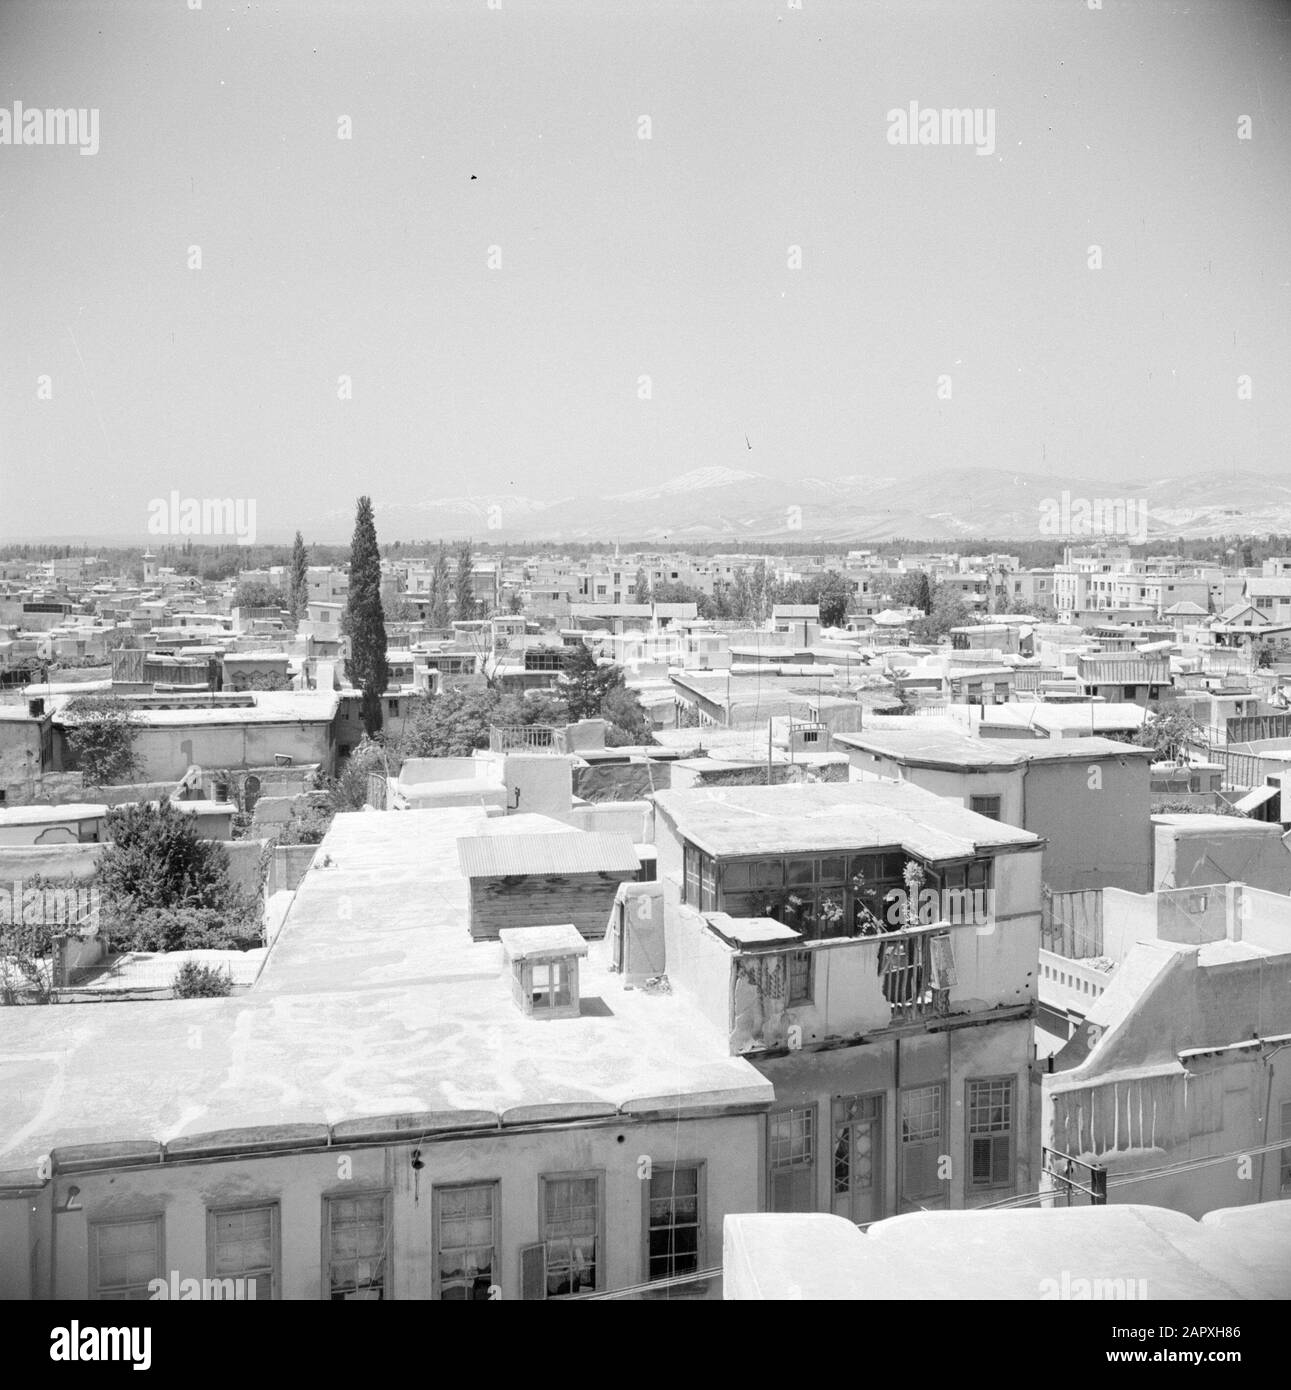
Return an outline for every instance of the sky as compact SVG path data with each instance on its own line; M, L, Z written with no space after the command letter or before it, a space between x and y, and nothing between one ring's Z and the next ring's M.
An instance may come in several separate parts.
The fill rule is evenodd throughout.
M0 1L0 106L98 111L95 151L0 141L0 538L146 536L154 498L253 498L260 538L346 539L360 491L381 506L463 494L536 497L620 493L700 467L743 468L776 478L910 475L987 468L1109 481L1216 470L1291 472L1291 6L1274 0L898 0L543 0L250 0ZM973 109L991 142L902 145L890 111Z

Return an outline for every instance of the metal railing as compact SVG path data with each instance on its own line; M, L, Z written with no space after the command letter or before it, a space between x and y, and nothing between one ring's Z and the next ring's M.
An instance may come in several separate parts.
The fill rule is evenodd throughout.
M529 751L559 752L556 737L557 731L553 726L536 724L516 726L512 725L490 727L490 750L494 752Z
M1077 1205L1105 1206L1107 1198L1107 1171L1103 1166L1089 1163L1055 1149L1042 1146L1042 1178L1048 1180L1051 1189L1066 1206ZM1083 1202L1078 1199L1083 1196L1087 1200Z

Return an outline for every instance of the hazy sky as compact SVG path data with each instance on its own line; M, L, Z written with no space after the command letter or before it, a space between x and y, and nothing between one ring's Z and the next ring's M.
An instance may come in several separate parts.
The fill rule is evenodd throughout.
M1291 471L1291 4L1057 0L800 0L633 0L284 2L3 0L0 4L0 106L98 108L98 151L0 144L0 536L146 534L149 499L168 496L255 498L265 540L339 511L341 540L359 490L381 504L471 493L613 493L704 465L829 477L977 466L1117 480L1208 468ZM889 143L891 108L993 110L994 150Z

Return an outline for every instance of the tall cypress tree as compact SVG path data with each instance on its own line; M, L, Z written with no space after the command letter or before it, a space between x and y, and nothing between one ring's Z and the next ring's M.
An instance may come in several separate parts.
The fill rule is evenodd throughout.
M370 738L380 731L382 724L381 700L389 683L386 633L380 593L381 566L370 497L364 496L358 499L350 562L348 599L346 612L351 655L347 663L347 674L352 684L362 691L361 715L366 733Z
M469 542L464 542L458 550L455 586L456 590L456 619L461 620L469 620L475 616L476 606L473 583L473 560Z
M289 570L290 578L290 596L292 616L297 621L303 618L307 610L308 592L308 556L301 532L298 530L295 535Z

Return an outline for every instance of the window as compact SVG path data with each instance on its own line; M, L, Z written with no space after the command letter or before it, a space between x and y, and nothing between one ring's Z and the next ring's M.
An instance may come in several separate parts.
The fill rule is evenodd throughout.
M532 972L530 992L533 1012L569 1007L571 1001L570 974L570 962L562 959L545 962L534 962L531 967Z
M691 844L687 842L684 847L684 878L683 901L697 907L699 903L699 851Z
M943 1086L939 1084L901 1091L901 1195L906 1202L942 1196L942 1185L938 1176L939 1160L942 1150L943 1104Z
M814 1178L815 1162L815 1105L772 1112L769 1117L768 1138L770 1181L770 1206L772 1211L789 1212L809 1212L815 1210Z
M389 1250L389 1225L388 1200L385 1194L371 1194L349 1198L329 1198L327 1229L328 1240L327 1263L329 1288L328 1297L333 1300L383 1300L386 1296L386 1273Z
M553 1297L594 1290L598 1287L599 1230L600 1226L600 1177L596 1175L574 1175L562 1177L542 1177L543 1212L542 1233L546 1248L547 1297Z
M150 1297L149 1282L161 1277L163 1228L161 1215L139 1219L97 1223L90 1226L91 1297L101 1301L131 1301L146 1300Z
M399 715L399 699L389 699L389 714L395 718Z
M695 1273L702 1269L704 1168L700 1162L657 1165L653 1168L646 1195L646 1278L654 1280Z
M812 1002L812 954L808 951L796 951L788 953L788 1006Z
M974 812L996 821L1000 820L1001 806L1001 797L997 795L972 795L970 799L970 809Z
M448 1301L488 1301L490 1288L499 1281L495 1276L498 1242L498 1184L485 1184L434 1188L433 1211L436 1289L438 1299Z
M974 1189L1012 1185L1013 1087L1013 1078L967 1082L969 1186Z
M710 855L701 854L699 863L700 881L700 896L699 905L702 912L716 910L717 906L715 862Z
M278 1205L274 1203L254 1207L211 1211L208 1215L208 1270L213 1279L243 1281L242 1287L234 1285L235 1297L269 1301L277 1296L278 1238Z

